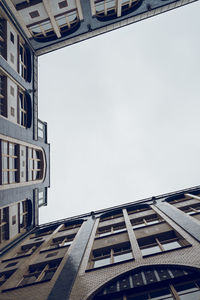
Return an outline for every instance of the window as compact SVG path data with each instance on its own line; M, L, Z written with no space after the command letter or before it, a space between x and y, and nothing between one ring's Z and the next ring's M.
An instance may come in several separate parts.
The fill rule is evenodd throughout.
M133 258L132 252L131 250L130 243L124 243L126 244L113 245L113 246L109 248L105 248L97 249L93 250L92 255L91 264L91 268L96 268L109 265L115 263L125 261Z
M59 231L60 233L60 231L64 231L73 229L78 228L81 226L82 222L81 223L71 224L69 223L68 225L67 223L65 224L64 225Z
M189 215L193 215L199 213L200 213L200 203L198 203L196 204L190 205L185 207L181 207L180 210L181 210Z
M160 223L162 221L157 214L152 214L154 215L150 215L143 218L132 219L131 222L132 226L133 224L133 229L141 228L149 225L152 225Z
M13 44L14 44L14 36L12 32L10 32L10 39Z
M45 257L47 258L55 256L59 253L57 252L52 252L54 253L50 253Z
M60 9L61 9L68 6L67 1L62 1L57 3L59 4L58 5Z
M40 121L38 121L38 135L40 138L44 138L44 124Z
M53 239L53 240L50 246L49 245L49 249L52 249L61 247L70 246L72 243L74 239L75 235L75 234L73 235L69 235L65 237L61 237Z
M14 216L12 216L12 225L15 225L16 223L16 215Z
M44 191L42 191L38 193L38 205L39 207L45 204L45 195Z
M5 208L0 209L0 243L2 243L4 241L9 239L9 208L7 207Z
M18 123L23 126L26 127L27 127L27 102L25 94L21 91L19 91L18 98L19 115L19 119Z
M0 18L0 55L4 57L6 60L7 56L7 33L6 35L7 28L7 24L5 19Z
M27 75L27 58L25 49L22 43L19 43L19 73L26 81Z
M0 273L0 286L4 284L7 280L7 279L11 277L11 275L16 271L14 270L11 271L3 272Z
M9 268L15 266L17 266L15 265L19 262L11 262L13 263L9 263L9 264L5 266L5 268Z
M40 150L37 150L32 148L28 148L28 179L29 181L41 179L42 177L43 172L42 171L42 161L41 163L42 154Z
M36 244L32 245L34 244L23 246L22 246L18 252L17 252L15 256L18 257L24 256L28 255L27 256L32 254L37 248L39 245L40 247L41 242L40 244Z
M1 180L1 184L9 184L13 183L18 182L18 154L17 156L18 151L18 147L16 144L9 142L1 140L1 145L2 161Z
M14 118L15 114L15 110L12 106L10 109L11 113L11 117L12 115Z
M116 233L118 233L122 232L126 229L125 224L123 221L122 223L120 223L110 226L102 227L98 228L97 234L96 235L97 237L101 237Z
M148 300L152 299L157 300L166 299L171 300L176 299L183 300L195 300L199 299L200 291L200 273L195 270L172 267L167 266L165 267L154 267L144 267L138 270L133 270L129 272L122 275L110 283L106 285L99 291L97 295L92 298L94 300L104 300L108 299L117 300Z
M29 14L31 18L35 18L41 15L39 14L38 10L36 10L29 13Z
M153 210L148 207L144 207L144 208L137 209L137 208L128 209L127 211L129 215L133 214L137 214L142 212L149 211L149 214L152 214L153 212Z
M22 280L20 281L18 286L24 286L32 284L38 282L46 281L51 280L58 267L60 263L60 261L52 261L47 264L35 265L29 266L29 268L28 272L24 275Z
M6 76L1 76L0 74L0 115L5 116L3 117L7 117L7 100L6 96L7 82Z
M12 86L10 86L10 93L13 97L14 95L14 87Z
M28 200L25 200L21 202L18 205L19 209L20 225L20 229L26 228L28 223Z
M120 213L118 213L110 215L104 217L104 216L100 218L100 222L106 221L107 220L111 220L116 218L123 217L123 215L121 211Z
M14 62L14 56L11 52L10 54L10 60L13 64Z
M143 256L145 256L170 250L181 248L183 245L183 241L178 238L175 233L176 232L171 231L162 235L162 234L156 236L152 236L144 238L138 239L138 243L141 250Z

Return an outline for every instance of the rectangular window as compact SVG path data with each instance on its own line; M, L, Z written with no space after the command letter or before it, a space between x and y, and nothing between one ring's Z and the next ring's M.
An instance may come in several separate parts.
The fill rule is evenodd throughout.
M7 117L7 99L6 95L7 85L7 80L6 76L1 76L0 74L0 115L1 115L5 117Z
M25 95L22 91L19 91L18 98L19 115L19 124L25 127L27 127L27 103Z
M19 176L18 163L18 145L17 145L13 143L1 140L2 165L1 176L1 184L9 184L14 183L19 181L18 174Z
M60 9L61 9L68 6L67 1L62 1L57 3L59 4L58 5Z
M149 236L145 238L138 239L138 243L141 250L143 256L145 256L170 250L181 248L184 244L183 240L182 240L178 237L174 231L171 231L166 233L154 236Z
M53 261L46 264L39 265L33 265L29 266L29 268L28 272L24 275L22 279L19 283L18 286L24 286L32 284L36 282L40 282L44 281L51 280L57 269L60 263L60 261Z
M0 243L2 243L4 241L9 239L9 208L7 207L0 209Z
M42 122L38 121L38 136L43 139L44 137L44 124Z
M131 249L129 241L128 243L116 245L112 245L114 246L108 248L104 248L93 250L92 254L91 263L91 268L95 268L104 266L109 265L115 263L126 261L133 258L132 252Z
M28 180L31 181L40 179L42 175L41 162L41 156L40 151L37 150L32 148L28 148Z
M103 237L111 234L123 232L126 230L126 227L124 222L120 223L118 223L111 226L101 227L99 227L96 235L98 237Z
M10 39L13 44L14 44L14 36L12 32L10 32Z
M162 220L157 214L151 214L153 215L149 215L142 218L131 219L131 224L133 225L133 229L141 228L147 226L157 224L163 221Z
M19 43L19 73L25 80L27 77L27 61L26 52L24 47L22 43Z

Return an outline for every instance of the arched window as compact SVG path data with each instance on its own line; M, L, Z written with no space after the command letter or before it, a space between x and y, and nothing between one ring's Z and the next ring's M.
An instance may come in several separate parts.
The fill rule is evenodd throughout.
M95 3L96 16L99 21L106 21L120 17L128 14L134 11L141 5L143 1L141 0L124 0L117 2L119 1L111 0L96 0Z
M43 175L44 167L43 155L41 150L39 150L32 148L28 148L28 181L31 181L38 180L42 179Z
M165 299L188 300L196 300L200 299L200 270L193 269L185 267L175 266L165 266L149 266L132 270L132 271L122 275L116 279L112 281L103 287L92 299L95 300L104 300L108 299L117 300L148 300L152 299L157 300Z

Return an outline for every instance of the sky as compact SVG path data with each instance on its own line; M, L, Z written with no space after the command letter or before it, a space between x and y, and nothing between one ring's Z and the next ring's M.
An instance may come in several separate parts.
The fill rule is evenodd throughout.
M48 139L51 149L51 186L48 192L48 206L40 208L40 224L48 222L153 196L199 185L200 147L199 135L200 127L199 113L200 109L199 93L200 89L200 34L199 1L174 10L53 52L39 57L39 118L48 123Z

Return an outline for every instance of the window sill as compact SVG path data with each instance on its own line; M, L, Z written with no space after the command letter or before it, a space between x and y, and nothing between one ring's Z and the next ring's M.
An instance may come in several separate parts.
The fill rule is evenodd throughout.
M110 267L118 265L124 263L130 262L136 260L133 258L119 262L113 263L108 265L102 266L95 268L93 268L85 270L85 272L89 272L101 269Z
M164 220L159 222L158 223L145 225L141 227L137 228L133 229L135 228L131 228L134 230L137 230L146 228L157 225L164 223L166 222ZM132 224L132 226L133 226L133 225Z
M123 231L114 233L114 232L104 236L99 236L95 237L95 241L97 239L101 239L105 238L119 234L127 232L127 231L125 228Z

